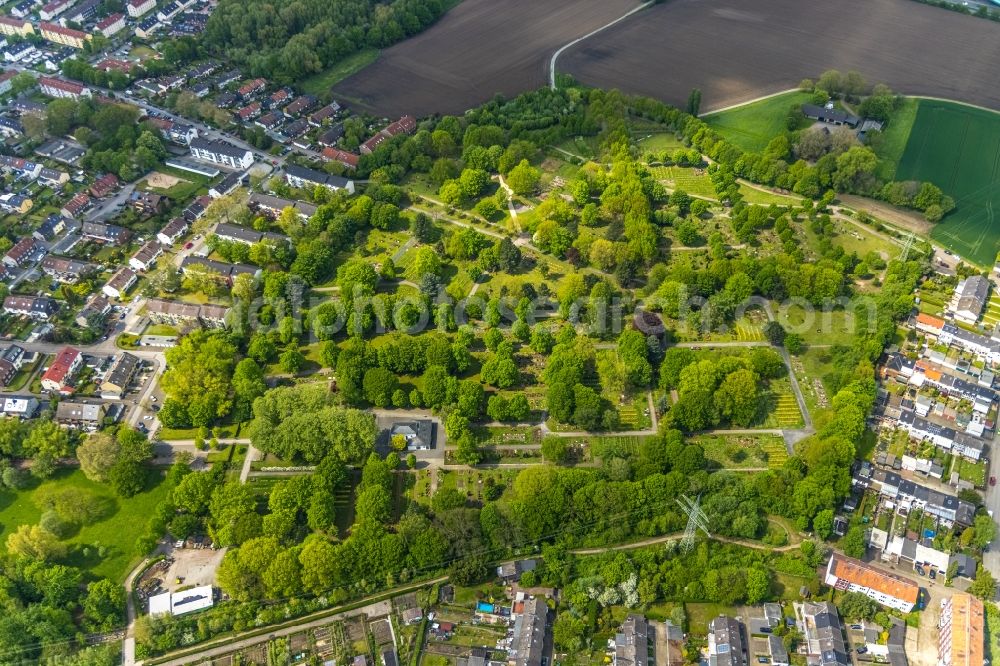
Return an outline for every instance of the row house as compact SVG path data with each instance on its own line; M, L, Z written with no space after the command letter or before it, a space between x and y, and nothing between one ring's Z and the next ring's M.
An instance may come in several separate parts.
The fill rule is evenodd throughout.
M18 72L15 70L7 70L0 73L0 94L5 94L11 91L12 85L12 80L17 76Z
M392 123L361 145L360 150L363 154L370 154L374 152L381 143L396 136L413 133L416 129L416 120L411 116L407 115Z
M15 174L18 179L33 181L37 179L44 167L39 163L29 161L22 158L4 155L0 155L0 167Z
M908 382L918 388L928 385L933 387L949 396L967 400L973 403L974 410L986 415L997 398L996 393L993 389L982 385L977 381L970 381L946 372L940 365L925 359L921 359L914 364L914 371Z
M129 264L131 268L137 271L146 271L150 269L154 266L156 261L163 253L163 246L155 240L149 240L129 259Z
M30 16L34 8L38 3L34 0L23 0L15 5L10 9L10 14L17 18L23 19Z
M135 35L141 39L147 39L153 36L154 33L162 27L156 16L150 16L140 21L135 30Z
M49 392L56 392L66 395L72 394L75 389L72 385L72 381L83 364L83 356L80 351L72 347L65 347L58 353L46 372L42 375L41 382L42 389Z
M332 191L344 190L351 194L355 193L355 185L353 181L345 178L291 164L286 164L284 171L286 182L292 187L313 189L319 185Z
M187 231L189 227L187 220L182 217L177 217L170 220L157 234L157 239L161 245L170 246L177 242Z
M911 438L921 441L929 441L937 447L975 461L980 460L984 453L987 442L983 439L967 432L959 432L952 428L938 425L921 417L913 411L903 409L897 421L898 426L908 432Z
M288 242L288 238L283 235L271 232L261 231L239 225L224 223L219 223L213 233L219 238L223 240L251 245L267 240L278 242Z
M215 305L199 305L154 298L148 300L146 304L146 313L150 320L156 323L172 325L200 325L210 328L224 328L231 308Z
M42 21L51 21L58 16L70 9L77 0L53 0L43 5L39 12L39 16Z
M81 84L57 78L43 76L38 78L38 83L40 88L43 93L51 97L77 100L81 97L88 97L92 96L91 90Z
M261 115L262 107L259 102L254 101L238 110L237 115L241 121L246 122Z
M243 182L244 174L237 172L231 172L218 183L209 188L208 194L211 198L218 198L224 196L236 190Z
M189 146L192 140L199 136L197 129L191 125L180 123L171 123L171 127L164 132L166 139L178 145Z
M101 293L94 293L88 299L85 305L77 314L75 318L75 323L80 327L97 329L101 327L113 308L111 301Z
M84 277L95 272L96 268L93 264L78 260L52 255L48 255L40 263L40 267L45 274L54 280L64 283L73 284L80 281Z
M64 19L60 19L60 23L64 24L70 22L81 24L96 18L98 8L102 0L85 0L74 6Z
M13 213L24 214L30 211L33 206L33 200L23 195L12 193L0 194L0 211L7 213Z
M121 267L102 288L102 292L110 298L121 300L132 286L134 286L138 279L138 275L130 267Z
M17 345L11 345L0 352L0 386L6 387L20 370L23 364L25 354L25 350L21 347Z
M97 30L105 37L109 38L126 28L124 13L117 12L110 15L100 21L96 25Z
M118 400L123 398L129 386L142 364L141 360L135 355L123 351L114 361L100 385L101 397L105 399Z
M83 49L87 42L91 39L91 35L82 31L64 27L55 23L42 22L40 25L40 31L43 38L50 42L79 49Z
M0 116L0 135L6 138L14 138L22 136L24 133L23 125L19 119L6 116Z
M244 264L231 264L196 256L188 256L183 259L181 265L181 271L186 273L193 270L217 275L220 280L231 286L238 275L245 274L258 278L262 270L255 266Z
M191 155L196 158L225 166L234 169L248 169L254 162L253 154L250 150L239 148L229 143L220 141L212 141L199 137L191 141L190 146Z
M307 219L315 215L318 206L305 202L287 199L259 193L252 193L249 198L248 203L249 208L254 211L259 213L263 213L275 219L286 208L294 208L300 217Z
M112 173L108 173L96 179L89 189L91 195L97 198L102 198L109 195L118 187L119 181L118 177Z
M284 115L289 118L296 118L313 108L317 102L316 98L311 95L303 95L298 98L286 106L283 110Z
M89 195L81 192L75 195L64 205L60 212L64 216L68 218L75 218L91 207L92 201Z
M103 424L107 415L107 408L103 403L94 402L70 401L66 400L59 402L56 408L55 417L56 422L64 426L94 429Z
M911 612L919 599L919 587L916 583L900 576L882 571L858 560L834 553L831 557L826 570L825 583L838 590L862 593L882 605L906 613Z
M264 78L257 78L246 83L239 88L238 87L237 94L243 99L261 92L266 88L267 82Z
M326 121L334 119L342 108L335 102L331 102L331 103L321 108L310 115L308 119L309 123L316 127L322 126Z
M271 112L258 118L255 122L255 124L266 130L272 130L279 126L283 122L283 118L278 112ZM257 109L259 112L259 104L255 102L255 103L239 111L242 120L248 119L243 116L243 112L257 104Z
M148 216L157 214L163 210L167 203L167 197L147 191L135 190L130 195L127 203L129 207L136 211L141 215Z
M58 302L51 298L42 296L35 297L27 296L8 296L4 299L3 308L5 313L32 318L41 321L47 320L59 311Z
M823 602L808 602L795 606L798 626L803 638L804 647L807 654L807 663L813 666L851 666L853 662L850 653L850 649L844 639L843 627L837 608L827 600Z
M285 138L285 140L297 138L308 132L309 128L308 122L304 119L299 119L290 123L283 128L280 134Z
M327 146L321 152L321 156L325 159L332 161L338 162L347 168L354 169L358 166L360 156L354 153L333 147Z
M38 55L40 53L31 42L26 41L8 45L3 51L3 57L6 62L18 63Z
M985 607L982 601L967 593L960 592L941 600L941 610L938 621L939 636L938 641L938 666L968 666L988 663L985 657L986 633L985 629L986 621Z
M156 0L128 0L126 4L126 10L129 16L133 18L139 18L156 8Z
M30 236L21 239L8 250L4 255L2 259L2 263L9 268L16 268L29 261L40 248L36 239Z
M84 238L106 244L120 246L128 244L133 235L131 231L125 228L115 225L107 223L91 222L84 222L81 227L81 233Z
M854 486L863 489L873 489L883 497L890 499L906 508L921 508L925 513L936 517L946 523L972 526L975 515L975 507L968 502L905 479L895 472L873 469L869 463L862 463L852 480Z
M342 124L337 124L328 128L317 137L317 143L323 146L335 146L337 142L341 139L344 133L344 128Z
M39 172L38 182L44 185L54 187L58 187L68 182L70 177L67 172L55 169L44 167Z
M32 234L38 241L52 241L66 229L65 219L60 215L56 213L52 213L46 218Z
M196 199L183 210L182 214L183 218L190 224L199 219L204 214L208 207L212 202L212 197L206 195L202 195Z

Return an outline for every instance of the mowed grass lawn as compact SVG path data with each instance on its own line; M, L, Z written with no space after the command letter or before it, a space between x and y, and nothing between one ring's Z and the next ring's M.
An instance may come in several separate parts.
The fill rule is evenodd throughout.
M701 118L727 140L746 151L761 152L773 138L786 132L789 108L809 102L812 98L812 94L795 90L720 112L705 115Z
M336 84L374 62L379 57L379 49L369 48L357 52L343 59L328 69L305 79L300 82L300 87L304 92L318 96L326 93Z
M689 167L671 166L656 166L648 168L655 178L665 183L669 189L680 189L692 196L714 201L718 200L711 178L706 169L698 169ZM801 197L788 196L740 183L740 191L745 201L752 204L765 205L773 204L787 206L792 206L801 203Z
M1000 247L1000 224L996 218L1000 210L1000 114L955 103L920 99L912 130L895 175L897 180L932 181L956 200L956 209L932 229L932 238L980 265L991 266Z
M45 509L34 501L40 490L72 487L94 494L109 503L110 508L105 517L92 524L83 526L72 536L64 541L70 548L66 563L89 571L96 577L105 577L121 582L140 557L134 546L137 537L145 527L157 504L166 497L170 489L164 481L164 472L150 469L146 490L135 497L125 499L117 497L109 486L88 480L80 470L61 469L50 479L41 483L33 482L29 488L16 492L6 490L0 491L0 549L6 550L6 538L21 525L38 523ZM83 547L89 547L89 557L82 552ZM103 557L98 552L99 547L105 548Z

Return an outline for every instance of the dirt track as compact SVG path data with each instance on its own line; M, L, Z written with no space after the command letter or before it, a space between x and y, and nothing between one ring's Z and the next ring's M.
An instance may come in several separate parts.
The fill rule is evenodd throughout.
M1000 61L1000 24L905 0L685 0L668 0L567 50L559 59L558 71L573 75L584 83L652 96L682 106L692 88L703 89L703 111L730 105L797 85L802 78L816 78L824 69L859 70L870 82L884 82L902 93L943 97L1000 109L1000 79L995 64Z
M559 47L613 20L639 4L637 0L465 0L427 31L384 51L377 62L335 86L334 92L346 100L386 116L396 116L407 113L419 116L436 113L461 113L488 100L498 93L510 96L547 84L548 60Z

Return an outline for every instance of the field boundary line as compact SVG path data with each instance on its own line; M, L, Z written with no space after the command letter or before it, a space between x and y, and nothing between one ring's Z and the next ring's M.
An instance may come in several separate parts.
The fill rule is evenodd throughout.
M995 109L980 105L959 100L946 98L920 95L904 95L904 96L919 100L926 100L951 103L984 111L1000 116L1000 110Z
M655 4L655 0L648 0L623 15L606 24L601 26L582 36L575 39L561 47L551 56L549 66L549 85L552 90L556 90L556 63L559 56L566 50L573 46L626 19L634 14Z
M763 95L749 100L707 111L699 114L698 117L704 119L710 116L727 111L740 108L746 106L782 95L801 91L799 87L795 87Z

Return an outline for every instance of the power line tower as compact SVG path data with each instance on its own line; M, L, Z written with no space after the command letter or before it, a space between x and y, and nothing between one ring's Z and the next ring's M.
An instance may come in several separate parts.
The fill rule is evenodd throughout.
M685 552L689 552L694 546L696 538L696 534L699 529L704 532L707 536L712 537L707 527L708 523L707 517L700 507L700 495L696 500L692 500L684 494L677 502L688 516L688 520L684 534L681 543L681 549Z
M908 255L912 248L915 238L912 232L908 233L908 234L902 249L899 256L901 262L906 262Z

